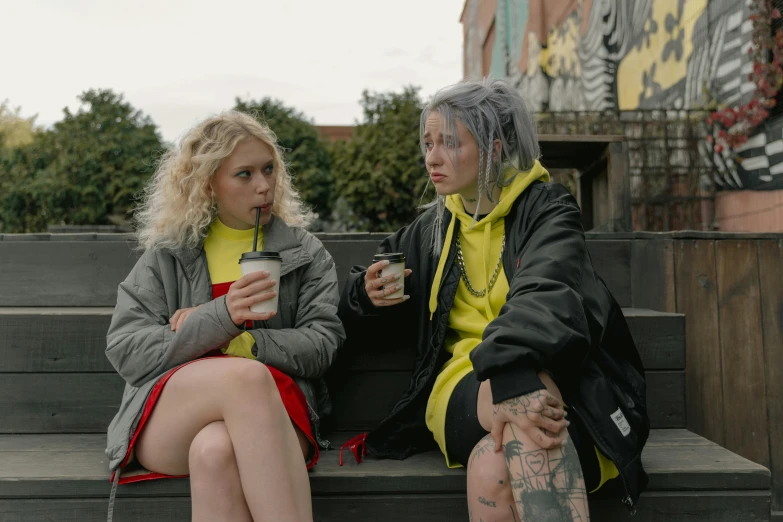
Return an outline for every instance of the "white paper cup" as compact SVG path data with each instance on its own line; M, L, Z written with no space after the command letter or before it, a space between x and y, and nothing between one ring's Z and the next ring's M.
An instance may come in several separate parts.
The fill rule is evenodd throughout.
M404 283L405 257L403 253L390 253L388 254L376 254L373 259L374 263L385 260L389 261L390 264L377 273L379 277L392 277L397 274L400 274L400 278L388 285L401 284L403 285L399 290L391 294L385 296L386 299L395 299L404 297Z
M262 252L247 252L242 255L239 261L240 266L243 276L255 272L264 270L269 272L268 279L275 281L275 286L268 290L274 290L277 294L271 299L250 306L250 310L255 313L278 312L279 287L279 283L281 264L282 260L278 252L260 251Z

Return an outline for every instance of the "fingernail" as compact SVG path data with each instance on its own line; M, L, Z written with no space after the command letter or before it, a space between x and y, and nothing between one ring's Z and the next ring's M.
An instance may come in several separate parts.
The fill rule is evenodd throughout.
M271 274L267 271L262 271L261 274L262 276L267 277Z
M403 300L406 301L410 299L410 295L405 295L404 297L403 295Z
M566 424L566 426L570 426L571 422L570 424L570 421L567 421Z
M388 266L390 263L390 261L386 260L382 262L382 266Z
M393 280L399 280L401 276L401 274L396 274L393 276Z

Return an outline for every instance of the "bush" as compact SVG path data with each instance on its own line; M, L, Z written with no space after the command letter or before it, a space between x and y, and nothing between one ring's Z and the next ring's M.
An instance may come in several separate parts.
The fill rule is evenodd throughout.
M129 217L135 198L154 170L154 161L163 148L157 129L150 119L124 101L123 97L108 90L90 90L79 96L83 106L74 114L64 108L64 118L51 129L37 134L29 144L4 153L0 161L0 217L4 232L32 232L45 231L48 224L95 225L125 222Z
M349 142L337 143L332 146L332 171L336 182L337 190L346 210L342 218L354 229L370 231L393 231L411 222L417 216L417 206L433 197L434 192L422 196L429 180L419 146L419 121L422 105L417 88L407 87L400 93L369 93L365 91L362 96L363 122L355 128L353 139Z

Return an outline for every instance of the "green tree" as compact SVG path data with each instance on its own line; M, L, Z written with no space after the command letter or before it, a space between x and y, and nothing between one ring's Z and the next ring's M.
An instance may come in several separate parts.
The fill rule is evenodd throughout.
M326 145L321 141L317 130L312 122L303 114L277 100L266 97L260 100L246 100L236 99L235 110L247 113L268 125L277 136L279 145L285 150L285 158L297 189L306 203L318 214L321 220L330 220L333 208L332 204L334 189L334 184L330 169L330 160Z
M408 86L400 93L370 93L366 91L362 94L363 122L354 130L354 137L350 142L335 144L332 149L332 169L336 180L337 190L344 203L345 219L352 228L370 231L393 231L410 222L417 214L417 207L431 198L434 192L423 196L428 180L419 145L419 121L422 104L418 94L418 88Z
M25 145L32 142L36 131L35 122L35 116L27 118L22 117L20 108L11 108L7 100L0 103L0 148L10 149Z
M36 135L32 143L5 154L0 162L0 218L5 232L27 232L44 231L47 225L58 223L75 225L121 223L128 219L135 199L154 169L154 162L164 149L157 129L150 119L110 90L90 90L80 96L81 106L75 114L65 108L63 120L55 123L52 129Z

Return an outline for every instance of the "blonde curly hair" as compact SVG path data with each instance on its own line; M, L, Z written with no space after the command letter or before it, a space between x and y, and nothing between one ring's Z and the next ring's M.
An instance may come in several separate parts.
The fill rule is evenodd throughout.
M140 249L158 249L195 248L202 242L217 213L211 182L222 161L232 153L238 143L249 138L257 138L268 146L272 152L276 181L275 196L272 213L281 218L290 226L307 227L313 220L313 214L303 203L298 193L293 186L275 135L269 127L249 115L231 110L211 117L192 128L184 137L178 146L164 154L160 160L156 171L142 194L141 204L134 216Z

